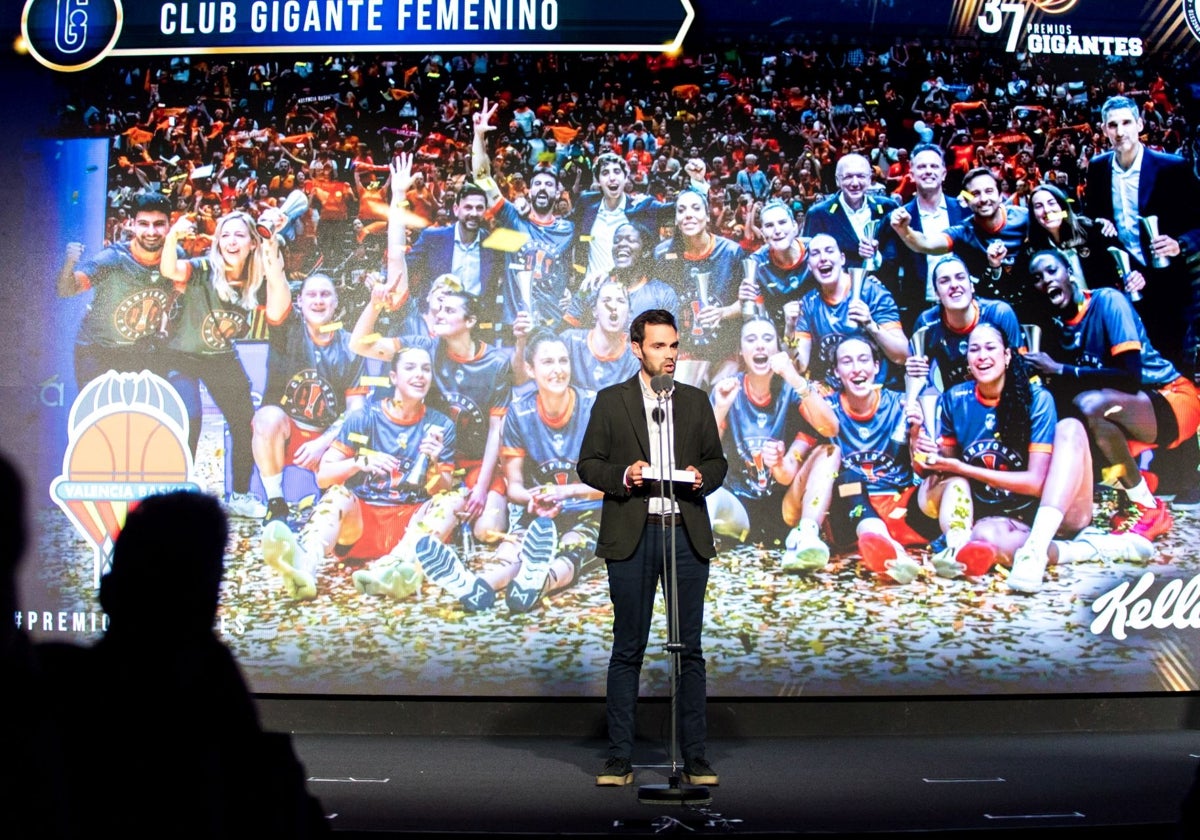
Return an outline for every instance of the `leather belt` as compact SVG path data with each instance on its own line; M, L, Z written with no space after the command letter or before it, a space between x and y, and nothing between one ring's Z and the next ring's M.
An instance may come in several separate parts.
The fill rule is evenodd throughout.
M681 515L677 513L649 513L647 516L647 524L659 527L673 527L683 524Z

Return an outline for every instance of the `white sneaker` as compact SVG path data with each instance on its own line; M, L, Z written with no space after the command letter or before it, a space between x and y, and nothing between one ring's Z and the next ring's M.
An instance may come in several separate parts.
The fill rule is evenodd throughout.
M1075 545L1083 544L1091 547L1091 557L1108 562L1147 562L1155 556L1154 544L1150 540L1139 534L1131 532L1117 533L1106 533L1099 530L1089 528L1082 532L1071 542Z
M803 521L790 531L785 541L785 550L783 554L781 564L783 571L790 573L806 573L820 570L827 565L830 555L829 547L821 540L818 528Z
M1049 560L1048 555L1045 550L1039 550L1035 547L1024 545L1015 552L1011 570L1006 581L1008 588L1017 592L1030 594L1039 591L1043 583L1045 571Z
M231 492L225 499L225 507L230 515L260 520L265 517L267 510L266 505L254 495L250 493Z
M945 547L931 555L930 561L937 576L952 579L965 575L966 567L957 560L957 552L969 541L970 531L958 525L952 525L944 536Z

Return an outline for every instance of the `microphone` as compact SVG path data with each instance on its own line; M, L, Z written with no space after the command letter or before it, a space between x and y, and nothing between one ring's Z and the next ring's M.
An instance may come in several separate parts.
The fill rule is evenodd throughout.
M661 397L669 395L673 388L673 377L669 374L661 374L656 376L652 377L650 385L655 394Z
M665 418L665 413L661 407L655 407L652 412L651 416L656 424L661 424Z

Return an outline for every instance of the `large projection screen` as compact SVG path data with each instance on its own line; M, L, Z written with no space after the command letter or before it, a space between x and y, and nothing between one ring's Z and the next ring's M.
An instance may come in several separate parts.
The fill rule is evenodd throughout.
M603 696L612 621L604 565L592 555L600 503L578 488L573 462L594 391L637 370L627 345L603 343L627 328L630 307L675 307L684 341L680 378L718 394L767 354L747 347L737 292L747 256L766 245L755 202L781 198L802 229L814 204L838 192L837 161L860 151L872 166L871 202L914 187L904 160L921 141L945 149L947 202L968 201L961 175L976 160L994 169L1007 201L1026 207L1037 183L1057 184L1078 216L1087 204L1087 161L1108 148L1099 107L1113 93L1131 96L1143 120L1142 142L1195 164L1200 90L1192 0L1132 5L1083 0L722 2L326 2L31 2L7 12L5 189L0 298L8 321L0 447L27 475L34 539L22 571L19 622L41 640L92 643L106 624L95 594L125 512L147 493L192 486L227 498L254 457L248 493L263 504L279 425L317 440L295 457L333 451L356 466L339 482L290 464L278 480L289 507L282 527L234 510L218 629L258 694L585 698ZM730 476L713 506L720 555L712 566L704 630L710 694L728 698L1190 692L1200 687L1200 519L1180 506L1148 558L1081 557L1050 569L1039 592L1012 592L1003 568L959 578L936 574L927 545L912 546L913 579L901 583L866 567L835 498L831 560L815 572L786 572L782 493L763 448L822 443L793 406L776 427L761 407L740 414L741 447L724 431ZM297 303L272 319L269 287L221 296L201 268L220 220L240 209L253 222L285 210L280 269ZM428 363L427 417L444 420L444 472L426 472L389 418L421 385L389 379L389 361L338 355L365 310L373 316L359 343ZM710 301L737 308L707 335L675 212L693 155L704 163L701 191L722 259L704 263ZM559 491L550 583L528 604L505 587L531 521L527 499ZM187 281L172 283L163 264L133 266L129 241L160 248L164 229L138 228L138 194L164 193L168 225L188 217L174 262ZM1192 318L1197 252L1184 246L1161 276L1187 278L1137 310L1150 331ZM769 349L786 350L784 310L818 285L800 263L749 309L766 317ZM473 610L435 576L426 533L450 546L468 583L500 580L492 606ZM472 113L499 106L485 144L491 175L470 226L456 194L472 174ZM613 151L629 174L624 216L598 210L592 160ZM604 285L620 247L601 254L622 220L634 221L647 251L640 276ZM454 308L463 300L438 277L466 264L486 278L473 320ZM665 616L658 600L645 691L666 695ZM317 555L311 588L277 572L290 546L280 527ZM418 183L389 211L388 162L395 150L413 156ZM876 283L892 295L912 255L888 247L885 220ZM371 496L420 504L403 537L391 511L374 509L357 546L362 509ZM1196 194L1179 192L1157 223L1185 243ZM1119 523L1124 495L1097 484L1092 527L1105 532ZM437 527L452 506L471 503L497 519L490 528ZM401 250L410 296L372 300L368 282L394 277ZM302 289L334 291L318 308L305 345ZM536 164L556 165L561 192L543 197ZM1191 377L1196 348L1189 332L1171 363ZM1017 314L1023 323L1046 317L1025 288ZM498 492L466 495L481 464ZM513 349L533 321L533 366ZM875 455L859 453L842 465L873 475ZM1167 457L1150 451L1139 465L1168 475ZM369 481L357 464L384 463L385 478ZM466 357L448 349L470 320ZM546 206L571 224L530 222ZM998 282L1029 282L1017 263ZM430 567L416 584L418 547ZM883 385L903 388L900 368Z

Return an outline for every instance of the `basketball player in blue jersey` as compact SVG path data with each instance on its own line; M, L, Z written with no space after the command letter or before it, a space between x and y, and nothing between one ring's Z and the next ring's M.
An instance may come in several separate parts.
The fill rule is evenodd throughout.
M964 262L959 256L951 254L936 259L933 269L933 287L938 303L922 312L917 318L914 331L925 329L924 355L910 355L905 364L906 375L924 380L936 371L935 382L940 381L940 391L969 380L965 354L969 335L979 323L990 323L1000 328L1010 346L1024 354L1026 348L1023 330L1013 309L1006 302L976 298L974 292L974 283Z
M741 371L716 383L710 397L729 467L724 484L705 499L716 530L771 547L783 542L788 529L783 512L785 497L792 482L806 482L818 463L829 456L828 449L813 445L822 437L813 427L817 425L828 435L834 424L824 401L796 370L788 355L780 350L777 327L765 317L757 317L743 323L741 331ZM784 453L795 444L797 453L808 460L807 469L793 470L785 463ZM740 534L731 533L729 524L743 522ZM805 413L815 409L816 416Z
M333 557L375 561L370 568L354 573L355 588L366 594L385 594L397 599L409 597L421 587L423 572L457 597L468 610L488 608L495 597L483 583L463 574L461 569L446 568L431 556L430 543L446 539L455 529L457 499L449 491L454 464L455 428L450 418L426 406L425 400L432 383L432 360L424 348L406 348L397 353L389 376L394 390L389 398L370 401L348 415L337 438L323 456L316 476L325 493L297 537L283 521L269 522L262 531L262 559L281 575L286 593L295 599L315 599L321 568Z
M427 403L453 419L456 427L456 464L464 473L465 495L461 497L461 518L470 524L475 539L492 544L507 530L508 518L503 478L498 469L502 427L509 404L513 378L508 353L474 338L474 330L479 321L479 300L459 287L453 275L444 275L435 282L425 301L430 334L395 337L380 336L376 331L377 318L387 292L377 287L372 292L372 301L359 316L352 333L351 348L366 357L390 362L402 347L421 347L429 352L433 360L434 385Z
M738 348L738 331L724 324L732 318L740 323L741 311L738 295L745 273L741 262L747 255L738 244L711 231L707 196L687 187L677 195L675 205L675 231L673 237L660 243L654 249L655 272L677 292L682 316L680 327L681 350L675 378L695 385L720 378L735 371Z
M360 407L369 389L362 384L363 360L350 349L350 334L334 322L339 300L333 280L326 274L312 274L302 284L294 307L289 284L282 275L269 277L266 286L266 317L269 328L266 389L260 406L253 416L253 453L267 499L266 521L286 520L291 513L283 492L283 471L290 463L315 473L324 454L339 433L346 412Z
M503 308L504 321L511 325L519 312L528 312L534 326L556 326L562 318L564 307L574 289L570 285L570 253L575 237L574 223L553 213L560 191L559 174L553 166L539 164L529 178L529 214L523 217L514 204L505 199L491 176L491 164L485 136L496 127L489 124L499 107L484 99L481 108L473 116L472 165L476 183L483 188L489 203L486 216L495 223L495 228L518 232L525 240L509 257Z
M570 354L572 379L578 387L594 392L613 384L624 381L634 375L639 368L639 363L630 346L628 331L630 320L630 306L625 287L617 279L611 278L600 284L594 292L591 310L593 325L588 329L568 329L559 333Z
M59 297L69 297L92 290L93 295L77 334L75 348L75 376L79 388L108 369L134 372L146 369L165 374L147 343L157 340L165 327L167 314L175 295L171 282L160 274L160 261L169 225L170 202L159 193L137 193L132 200L131 240L110 245L88 259L82 259L84 245L72 242L67 245L67 256L57 281Z
M1153 539L1169 531L1174 521L1165 501L1154 496L1135 460L1137 453L1158 447L1173 448L1195 436L1200 424L1200 397L1195 386L1150 344L1143 322L1127 296L1117 289L1105 287L1081 291L1062 253L1050 249L1033 255L1028 268L1036 289L1045 295L1056 315L1054 321L1057 343L1053 353L1030 354L1028 361L1039 372L1053 376L1051 387L1064 410L1081 415L1103 462L1101 469L1104 482L1124 491L1133 509L1113 517L1115 531L1128 531Z
M797 367L813 381L826 383L830 389L837 387L833 361L834 351L843 338L854 335L870 338L879 346L887 360L898 366L903 364L908 355L908 341L903 332L895 302L890 292L872 276L864 277L859 297L853 295L851 275L845 269L845 258L836 240L829 234L818 234L808 244L808 269L818 286L805 294L800 302L794 340ZM898 381L898 376L884 367L880 374L880 382Z
M576 471L577 454L596 395L571 384L570 356L562 339L547 329L536 330L528 337L525 361L536 388L515 399L505 420L501 453L509 501L526 509L519 528L496 548L495 561L479 573L493 591L503 591L509 611L519 613L535 610L545 596L570 586L593 560L602 494L579 481ZM435 547L444 563L462 565L453 548L444 545Z
M908 556L906 547L926 545L936 533L936 525L920 511L909 448L910 428L902 394L875 384L880 364L878 348L867 339L854 335L841 341L834 352L835 371L840 390L827 398L836 418L837 432L832 441L839 449L840 461L829 519L834 545L839 548L856 543L865 567L900 583L908 583L916 577L920 565Z
M800 236L800 228L790 208L781 201L774 199L767 202L760 211L760 227L765 243L751 255L756 264L754 283L743 282L743 287L739 289L739 299L760 300L768 316L781 328L785 323L784 305L789 301L797 299L808 275L806 246Z
M983 575L997 563L1012 567L1007 583L1013 591L1032 592L1041 587L1047 564L1110 551L1148 559L1153 550L1139 535L1094 535L1075 543L1070 540L1092 522L1091 457L1084 426L1072 417L1058 421L1052 396L1039 385L1031 382L1024 360L1007 345L1003 334L992 324L981 324L971 334L968 346L968 367L974 381L952 386L941 398L938 439L936 444L919 431L913 436L914 470L927 477L920 490L921 505L928 515L938 517L947 546L932 559L938 575Z

